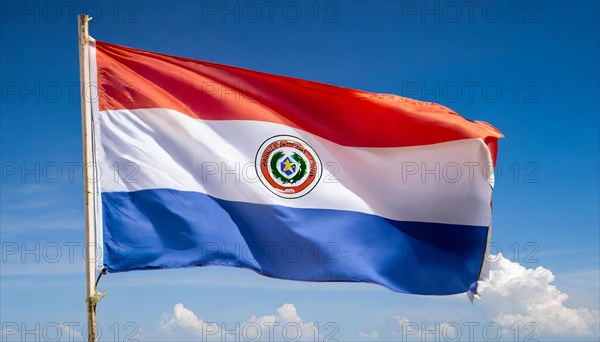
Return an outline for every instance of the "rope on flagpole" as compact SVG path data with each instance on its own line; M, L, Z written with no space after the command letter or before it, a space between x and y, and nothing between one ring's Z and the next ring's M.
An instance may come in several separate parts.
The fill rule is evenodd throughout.
M103 297L107 295L107 291L106 290L101 293L102 294L98 293L97 287L99 282L102 275L106 274L107 272L106 268L103 268L99 273L95 282L94 289L94 295L89 298L94 309L95 310L96 305Z
M107 273L107 272L106 268L103 268L99 273L95 283L95 288L97 288L97 286L101 277L103 277L101 276Z

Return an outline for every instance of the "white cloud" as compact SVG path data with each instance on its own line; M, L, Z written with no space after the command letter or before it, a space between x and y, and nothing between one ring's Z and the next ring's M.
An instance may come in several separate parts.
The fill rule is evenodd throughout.
M600 325L600 315L598 310L581 307L577 308L568 307L565 303L569 296L551 283L556 279L551 271L540 266L534 269L529 269L500 255L494 257L495 262L491 263L489 282L481 284L482 299L481 304L493 313L493 320L504 326L508 326L517 323L523 326L531 321L538 326L540 334L562 336L598 336Z
M190 310L180 303L177 303L173 309L173 315L167 320L161 320L161 329L168 331L172 331L177 328L182 328L192 332L198 336L209 336L219 331L219 326L214 323L206 323L201 319L200 319Z
M368 332L359 332L359 336L367 339L378 340L380 337L379 333L377 331L373 330L372 330Z
M412 316L399 315L394 317L394 324L388 332L395 340L414 341L436 339L443 340L493 340L510 341L516 339L515 335L520 336L520 340L535 339L543 340L552 339L598 340L600 333L600 313L597 309L569 306L568 301L569 296L554 285L555 276L551 271L543 267L527 268L500 255L491 258L489 280L480 284L481 299L471 305L462 298L455 296L435 299L435 306L432 300L428 300L431 305L418 311L414 310ZM451 301L452 305L445 307L444 300Z
M162 330L175 334L183 332L190 332L196 336L201 336L203 340L222 340L227 339L261 341L284 340L300 340L311 341L318 340L319 336L316 325L311 322L305 323L298 314L296 308L293 304L284 304L278 308L275 315L251 316L246 322L230 324L207 322L200 318L183 304L179 303L174 306L172 315L165 315L160 324Z

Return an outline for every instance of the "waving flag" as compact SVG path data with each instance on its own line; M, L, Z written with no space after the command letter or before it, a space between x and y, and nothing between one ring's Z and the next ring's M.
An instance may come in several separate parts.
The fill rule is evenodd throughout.
M486 123L469 121L445 107L392 95L383 95L223 65L154 53L92 40L91 53L91 78L98 84L93 119L95 156L99 171L99 232L103 242L103 265L109 272L211 265L243 267L271 277L308 281L340 281L376 283L401 292L424 294L453 294L467 291L482 273L491 225L492 174L500 132Z

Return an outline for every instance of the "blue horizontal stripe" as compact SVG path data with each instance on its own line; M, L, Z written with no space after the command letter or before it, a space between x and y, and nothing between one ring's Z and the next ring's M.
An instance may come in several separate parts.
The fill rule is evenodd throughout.
M389 220L375 215L340 210L318 209L303 209L221 200L201 193L159 189L131 192L119 192L103 193L104 265L109 272L214 265L221 265L247 268L269 277L309 281L342 281L376 283L400 292L443 295L465 292L477 280L483 259L487 236L488 227Z

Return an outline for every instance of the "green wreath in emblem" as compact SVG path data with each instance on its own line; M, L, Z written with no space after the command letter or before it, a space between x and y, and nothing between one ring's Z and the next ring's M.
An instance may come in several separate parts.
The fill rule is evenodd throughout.
M299 169L293 177L289 178L284 175L280 169L279 161L284 155L283 151L278 151L272 156L270 164L270 168L273 176L282 182L282 184L294 184L300 180L305 176L308 171L306 162L298 153L294 152L291 157L298 165L293 165L287 164L286 167L291 168L294 172L293 168L299 165Z

